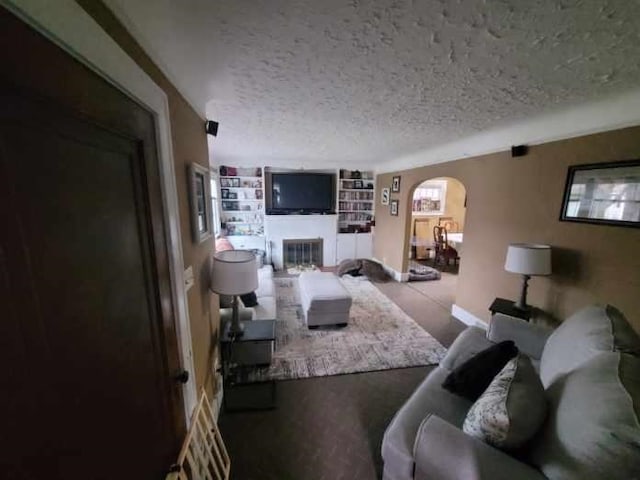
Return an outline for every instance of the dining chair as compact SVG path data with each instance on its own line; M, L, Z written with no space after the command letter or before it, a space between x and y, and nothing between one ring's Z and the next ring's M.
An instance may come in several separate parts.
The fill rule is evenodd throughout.
M438 264L439 261L444 261L445 266L449 266L451 258L454 260L454 265L456 265L459 259L459 256L457 250L449 245L448 240L448 232L444 226L434 226L433 231L435 251L434 262L434 266Z

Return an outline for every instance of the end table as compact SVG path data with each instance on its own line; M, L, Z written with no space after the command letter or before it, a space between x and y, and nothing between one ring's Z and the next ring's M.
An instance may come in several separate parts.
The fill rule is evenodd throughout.
M515 302L507 299L501 298L495 298L489 308L492 315L499 313L526 321L530 321L532 314L532 309L528 308L523 310L515 307Z

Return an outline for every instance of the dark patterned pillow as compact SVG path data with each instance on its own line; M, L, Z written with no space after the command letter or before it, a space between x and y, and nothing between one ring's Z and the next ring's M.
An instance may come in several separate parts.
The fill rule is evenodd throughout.
M496 375L505 365L509 360L518 354L518 350L513 341L508 340L496 344L478 353L467 360L455 369L447 376L442 385L446 390L466 398L471 401L476 401L485 390Z
M519 355L509 361L495 377L484 392L472 406L468 412L463 425L463 431L468 434L496 447L503 449L515 449L523 445L534 436L544 421L547 413L547 402L542 384L528 357L524 355Z
M251 292L246 294L240 295L240 299L241 299L244 306L247 307L254 307L258 305L258 302L257 297L255 292Z

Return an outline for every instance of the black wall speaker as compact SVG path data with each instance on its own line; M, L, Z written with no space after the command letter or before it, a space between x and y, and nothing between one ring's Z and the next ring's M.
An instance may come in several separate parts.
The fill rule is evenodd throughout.
M524 145L519 145L517 146L512 146L511 149L511 153L512 157L517 157L524 156L527 154L528 150L528 146Z
M205 123L205 127L206 133L215 136L217 136L219 123L215 121L207 120Z

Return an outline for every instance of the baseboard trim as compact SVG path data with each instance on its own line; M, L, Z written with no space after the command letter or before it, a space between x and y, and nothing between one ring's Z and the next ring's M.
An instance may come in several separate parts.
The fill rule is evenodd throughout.
M453 303L451 310L452 316L469 326L476 326L482 328L486 330L488 324L478 317L461 307Z
M378 259L374 257L371 257L374 261L381 264L387 273L391 275L396 281L401 282L407 282L409 278L408 272L402 273L404 272L399 272Z

